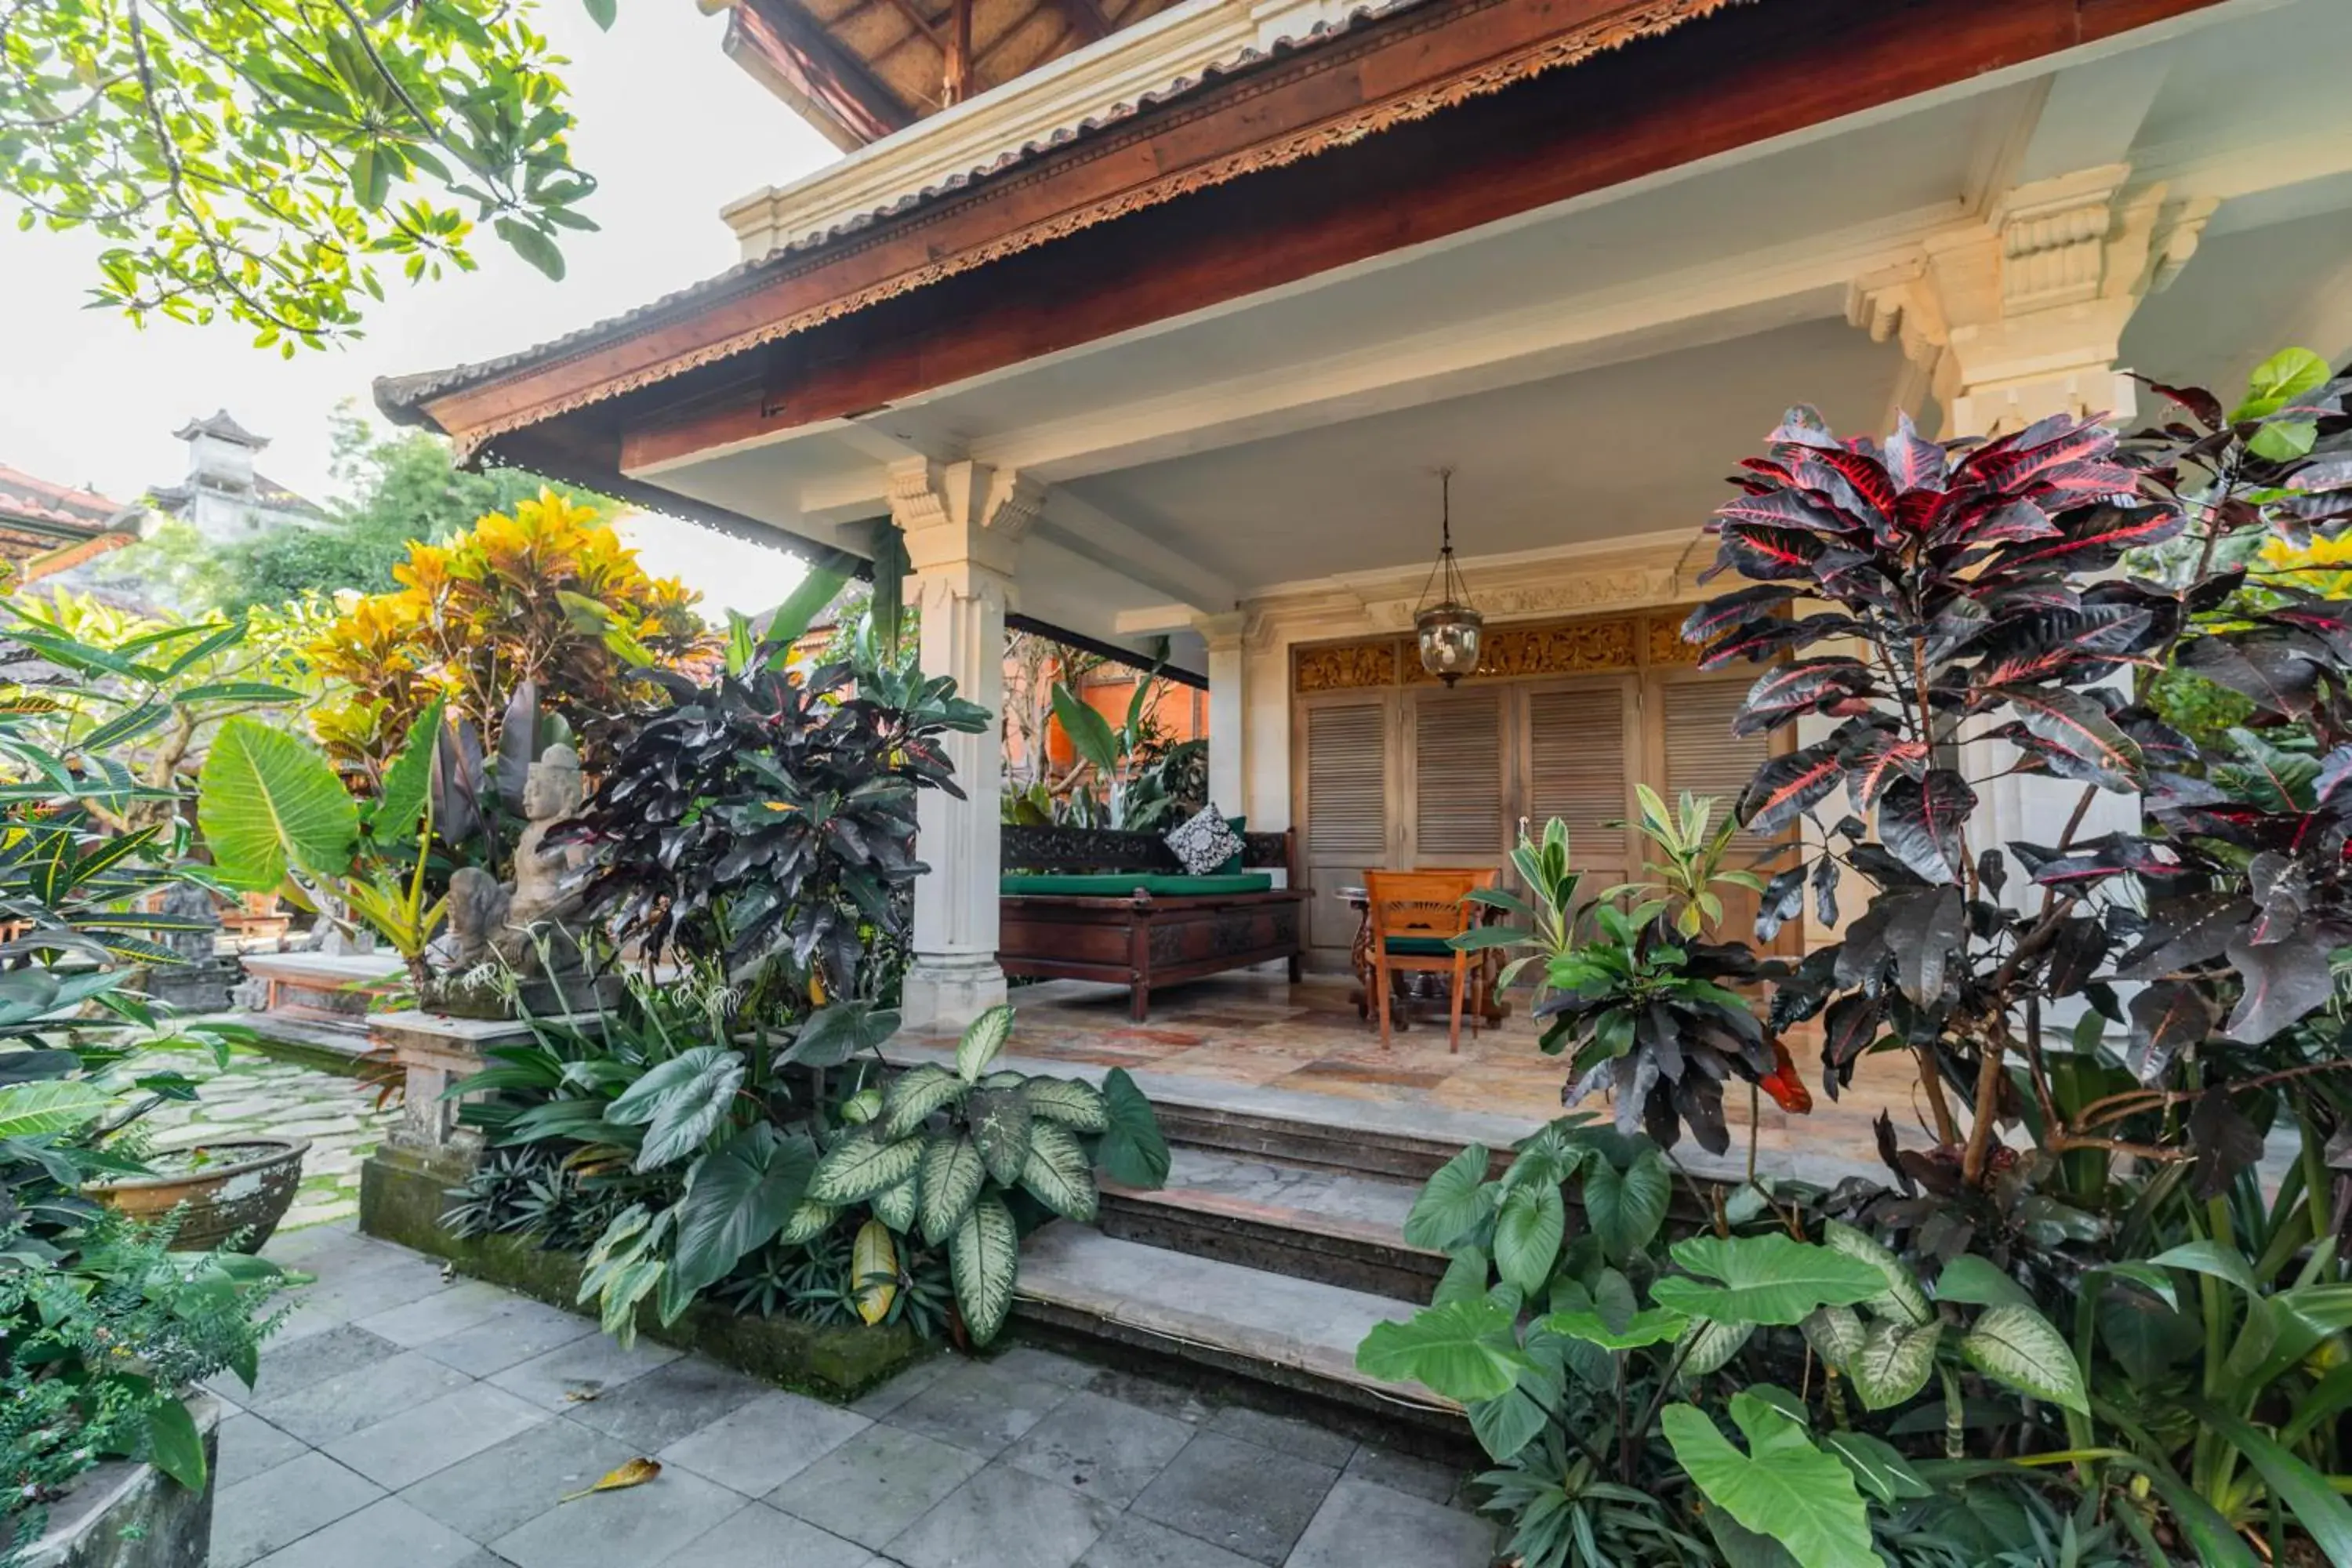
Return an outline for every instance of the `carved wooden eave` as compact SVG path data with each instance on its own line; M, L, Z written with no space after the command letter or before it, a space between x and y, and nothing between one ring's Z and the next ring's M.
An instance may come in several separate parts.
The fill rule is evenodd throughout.
M981 174L956 170L916 198L859 218L640 310L513 357L377 384L378 402L395 421L436 425L470 453L536 466L562 458L583 482L875 409L1073 347L1819 125L2215 4L2210 0L1426 0L1182 83Z
M403 423L423 416L469 453L499 436L652 385L1083 230L1262 171L1280 168L1446 110L1749 0L1434 0L1402 14L1173 85L1160 103L984 178L950 182L960 192L935 195L907 216L858 225L733 271L641 310L500 363L378 382L378 404Z

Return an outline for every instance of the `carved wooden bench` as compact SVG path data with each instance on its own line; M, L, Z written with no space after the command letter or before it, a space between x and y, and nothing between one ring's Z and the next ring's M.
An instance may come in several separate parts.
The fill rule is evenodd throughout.
M1276 960L1286 961L1291 980L1297 981L1303 950L1303 888L1272 886L1271 870L1293 871L1292 833L1244 833L1239 869L1204 877L1189 877L1156 833L1007 826L1003 828L999 963L1009 976L1095 980L1129 987L1132 1019L1146 1020L1151 988Z

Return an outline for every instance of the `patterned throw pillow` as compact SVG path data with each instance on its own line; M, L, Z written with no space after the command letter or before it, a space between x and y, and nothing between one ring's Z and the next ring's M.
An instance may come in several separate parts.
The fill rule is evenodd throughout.
M1166 833L1163 838L1189 875L1204 876L1216 872L1224 863L1239 855L1244 846L1213 802L1202 811Z

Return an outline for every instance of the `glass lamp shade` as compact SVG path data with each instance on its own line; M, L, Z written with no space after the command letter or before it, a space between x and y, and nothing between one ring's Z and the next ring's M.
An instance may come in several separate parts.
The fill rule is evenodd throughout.
M1415 617L1421 663L1426 671L1450 686L1463 677L1475 673L1483 654L1483 616L1465 605L1448 601L1422 611Z

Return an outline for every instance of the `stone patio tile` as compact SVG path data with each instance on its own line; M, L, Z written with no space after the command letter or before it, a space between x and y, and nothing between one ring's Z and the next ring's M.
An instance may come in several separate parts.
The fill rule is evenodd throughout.
M467 1384L474 1380L412 1351L340 1373L284 1394L268 1393L249 1405L255 1413L307 1443L322 1446Z
M910 1367L852 1403L850 1409L877 1420L905 1405L961 1363L955 1355L940 1354Z
M537 1301L511 1298L496 1314L476 1325L415 1347L430 1357L477 1377L488 1377L600 1331L594 1321Z
M1002 1371L986 1363L967 1362L945 1373L931 1385L884 1417L889 1424L961 1447L985 1458L992 1457L1020 1437L1073 1394L1068 1387Z
M1453 1467L1401 1454L1368 1444L1360 1447L1343 1472L1344 1479L1376 1484L1433 1502L1445 1503L1455 1495L1465 1478L1463 1471Z
M383 1497L383 1489L319 1453L307 1453L258 1476L221 1489L215 1497L210 1568L242 1568Z
M257 1568L497 1568L497 1560L480 1546L394 1498L385 1498L264 1559Z
M304 1337L346 1323L362 1315L372 1315L411 1303L451 1288L436 1260L408 1254L391 1264L371 1267L357 1276L326 1278L289 1298L295 1309L278 1336L282 1341Z
M574 1404L568 1413L572 1418L614 1437L648 1456L702 1429L760 1396L766 1384L696 1356L680 1359L605 1393L594 1401Z
M982 1468L982 1458L955 1446L891 1426L877 1426L844 1443L787 1481L766 1500L769 1503L835 1534L879 1550Z
M207 1387L241 1405L259 1405L273 1396L292 1392L316 1383L399 1354L401 1347L357 1327L346 1323L293 1342L282 1342L274 1336L265 1342L259 1357L256 1387L249 1391L235 1373L224 1372L206 1381Z
M1129 1513L1116 1521L1082 1560L1077 1568L1251 1568L1251 1560Z
M1003 1454L1001 1463L1118 1508L1130 1503L1192 1439L1194 1430L1181 1421L1084 1391L1075 1394Z
M886 1546L886 1555L913 1568L1070 1568L1117 1518L1117 1509L1008 1467L990 1466L957 1489Z
M1360 1480L1343 1479L1335 1486L1289 1558L1287 1568L1358 1568L1371 1563L1412 1563L1417 1568L1487 1568L1496 1549L1496 1531L1487 1522L1439 1503Z
M495 1553L521 1568L642 1568L682 1552L747 1506L747 1499L682 1469L667 1471L651 1482L627 1489L599 1493L555 1507L490 1543Z
M659 1568L864 1568L879 1562L864 1547L834 1535L762 1503L743 1509L665 1562Z
M1137 1500L1132 1512L1267 1565L1281 1563L1338 1479L1338 1469L1213 1432L1201 1432ZM1377 1556L1370 1561L1423 1566L1406 1556Z
M1015 1345L991 1358L985 1364L1003 1373L1080 1390L1090 1385L1102 1369L1095 1365L1055 1352L1031 1345Z
M223 1490L310 1451L308 1446L247 1411L226 1416L218 1426L217 1457L214 1468L215 1486Z
M1103 1370L1089 1386L1089 1391L1192 1426L1206 1425L1215 1409L1202 1398L1197 1390L1140 1373L1112 1368Z
M776 1391L759 1395L747 1405L662 1449L657 1456L665 1465L677 1465L751 1496L762 1496L873 1424L866 1416L789 1392Z
M548 1352L512 1366L488 1380L545 1408L569 1412L583 1403L572 1395L594 1393L600 1401L627 1383L677 1361L682 1352L643 1340L625 1349L601 1332L591 1337L583 1337Z
M403 1500L477 1542L490 1542L558 1506L560 1498L583 1489L636 1455L624 1444L567 1420L551 1419L436 1472L402 1491Z
M323 1275L331 1272L341 1276L414 1256L403 1249L347 1227L320 1227L297 1232L282 1232L273 1237L263 1249L263 1256L285 1267Z
M554 1419L549 1412L503 1390L478 1384L442 1395L326 1446L329 1456L388 1489L397 1490L541 1423Z
M410 1349L476 1326L492 1318L516 1299L512 1293L482 1280L467 1280L411 1303L355 1320L355 1326Z
M1336 1468L1345 1468L1357 1447L1352 1439L1297 1418L1278 1415L1244 1406L1234 1405L1219 1409L1208 1423L1208 1430L1256 1444L1298 1458Z

